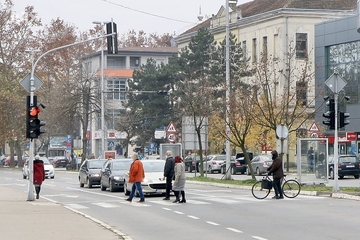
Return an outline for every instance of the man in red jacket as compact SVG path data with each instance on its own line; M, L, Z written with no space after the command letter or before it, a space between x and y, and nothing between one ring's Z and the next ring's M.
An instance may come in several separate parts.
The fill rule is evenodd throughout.
M283 193L281 187L281 179L282 179L284 175L283 171L282 162L276 150L271 151L273 162L271 166L267 169L269 172L269 174L273 173L273 185L275 192L275 196L272 198L275 199L283 199Z
M35 187L36 195L36 199L39 199L39 195L41 188L42 183L45 179L45 175L44 164L42 160L40 160L40 156L36 154L35 159L33 162L33 183Z

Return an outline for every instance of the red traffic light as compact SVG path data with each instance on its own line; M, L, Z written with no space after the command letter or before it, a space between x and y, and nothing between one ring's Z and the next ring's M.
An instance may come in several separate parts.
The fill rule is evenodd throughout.
M40 114L40 109L37 107L31 107L29 113L30 116L34 117L38 115L39 112Z

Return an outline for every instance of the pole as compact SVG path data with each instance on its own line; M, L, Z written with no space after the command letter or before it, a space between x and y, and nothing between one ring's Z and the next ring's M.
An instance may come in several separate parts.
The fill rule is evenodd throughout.
M338 119L338 81L337 78L334 82L334 90L335 88L334 94L335 116L334 115L335 121L335 125L334 123L335 128L334 135L334 181L333 192L337 192L339 191L338 180Z
M226 65L226 164L227 168L230 168L231 161L230 160L231 153L229 152L231 151L230 146L230 133L229 118L230 108L229 104L230 86L230 64L229 60L230 56L229 51L229 0L226 0L226 47L225 45L226 51L225 57ZM226 171L226 179L229 180L231 179L231 173L230 171Z
M104 103L104 23L101 23L101 37L102 35L101 48L101 126L102 130L101 145L101 154L102 158L105 158L105 136L106 132L105 127L105 122Z

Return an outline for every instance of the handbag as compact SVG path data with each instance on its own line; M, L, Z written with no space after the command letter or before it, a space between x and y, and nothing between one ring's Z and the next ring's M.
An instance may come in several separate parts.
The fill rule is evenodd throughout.
M262 179L262 181L261 185L262 189L272 189L272 182L274 182L268 179Z

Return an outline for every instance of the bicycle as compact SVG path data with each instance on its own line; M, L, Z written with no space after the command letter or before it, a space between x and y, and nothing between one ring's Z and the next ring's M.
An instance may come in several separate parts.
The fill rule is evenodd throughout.
M271 179L267 174L263 179L258 181L253 184L252 189L252 194L255 198L260 199L264 199L270 194L272 187L272 181ZM287 197L288 198L294 198L298 196L300 192L301 188L300 184L297 180L293 179L286 180L286 176L284 173L284 176L281 181L281 189L283 193L283 195ZM271 181L271 186L269 183L265 183L265 185L269 185L264 187L264 181L268 181L267 182Z

